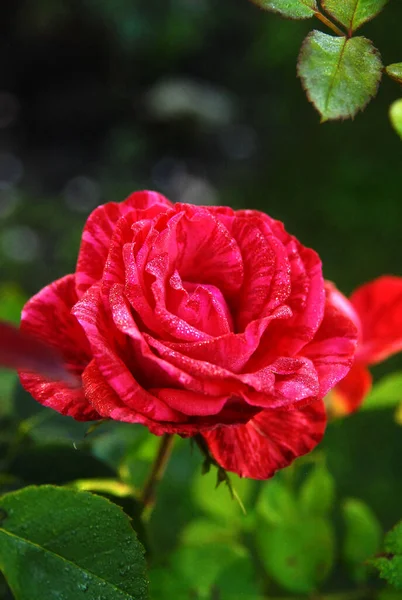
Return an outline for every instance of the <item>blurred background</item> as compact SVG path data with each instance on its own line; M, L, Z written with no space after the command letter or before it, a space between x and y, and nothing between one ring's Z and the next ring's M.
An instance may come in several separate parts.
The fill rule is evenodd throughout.
M100 203L122 200L135 189L155 189L175 201L260 209L285 222L287 230L318 251L323 260L325 275L347 294L360 284L384 273L402 275L401 225L402 221L402 144L388 123L388 106L401 93L396 84L384 77L378 95L354 121L319 124L319 116L308 102L296 76L297 55L304 37L314 27L325 30L317 21L293 22L265 12L245 0L2 0L0 28L0 318L17 321L24 300L48 283L74 269L82 227L89 212ZM368 503L386 530L401 517L402 482L400 475L402 432L390 412L358 414L330 428L325 443L329 468L337 482L339 497L356 496ZM402 60L400 37L402 2L393 2L361 31L379 48L385 65ZM153 531L162 550L172 548L195 504L185 503L172 509L167 527L164 509L155 511ZM169 506L177 505L177 494L188 495L187 449L171 463L170 482L164 492ZM400 356L376 369L375 377L402 367ZM24 395L21 415L26 415L28 397ZM200 460L194 459L193 469L199 468ZM8 390L4 377L0 389Z

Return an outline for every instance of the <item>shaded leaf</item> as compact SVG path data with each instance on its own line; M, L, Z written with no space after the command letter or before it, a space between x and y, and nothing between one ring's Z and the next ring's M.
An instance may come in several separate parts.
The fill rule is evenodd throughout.
M295 521L298 517L298 511L297 500L287 486L276 478L264 483L256 505L257 513L268 523L274 525Z
M392 104L389 111L390 120L395 130L402 139L402 99L399 99Z
M346 27L350 34L364 23L372 19L380 12L387 2L389 0L322 0L322 6L326 12L342 25Z
M333 478L324 464L318 464L309 474L302 486L300 492L300 502L301 508L306 514L326 516L332 507L334 502L335 492L335 483Z
M355 580L361 582L365 580L368 573L367 565L363 564L365 561L377 552L381 544L382 532L381 525L372 511L366 504L357 499L347 499L344 503L342 508L346 531L343 547L343 554L350 567Z
M16 600L30 600L37 598L72 600L84 599L89 600L144 600L148 597L143 549L130 525L129 520L119 508L100 496L49 486L26 488L20 491L7 494L0 499L0 568L4 574Z
M353 117L358 111L363 109L376 92L381 78L382 66L381 60L378 52L370 40L363 37L347 38L328 35L318 31L313 31L308 35L303 44L299 55L298 72L308 97L322 117L322 122L327 120Z
M317 10L317 5L316 0L253 0L253 2L263 9L272 11L280 14L285 17L297 19L302 19L312 17Z
M372 390L363 403L360 410L371 410L389 408L395 407L402 402L402 372L395 372L390 375L383 377L379 382L375 384Z
M260 556L265 566L267 571L274 580L285 589L297 593L307 594L315 590L318 584L324 581L330 573L334 559L334 534L331 524L322 517L306 517L296 523L286 523L273 527L262 527L257 530L257 538Z
M396 81L402 84L402 63L395 63L388 65L385 69L387 75Z
M14 456L8 467L8 471L19 478L26 484L62 484L76 479L93 478L112 478L116 475L109 466L95 458L86 450L81 449L77 450L72 446L57 444L47 444L22 449Z

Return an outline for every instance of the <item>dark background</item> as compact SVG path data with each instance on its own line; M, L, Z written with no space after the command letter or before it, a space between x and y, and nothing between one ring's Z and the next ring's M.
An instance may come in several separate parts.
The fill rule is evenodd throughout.
M388 106L401 93L396 84L384 77L377 97L354 121L320 124L318 115L306 99L296 75L297 52L306 33L314 27L325 30L317 20L290 21L262 11L245 0L98 0L7 0L2 3L0 27L0 241L1 281L14 281L29 295L51 280L74 268L81 228L89 211L100 202L122 199L135 189L154 188L175 200L258 208L284 221L288 230L321 253L327 278L333 279L347 293L359 284L383 273L401 274L401 211L402 145L388 123ZM400 30L402 3L393 1L362 31L379 48L385 64L401 60Z

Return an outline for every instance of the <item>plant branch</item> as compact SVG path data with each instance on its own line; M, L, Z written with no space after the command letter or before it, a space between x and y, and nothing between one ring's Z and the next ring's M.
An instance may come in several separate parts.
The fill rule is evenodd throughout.
M172 451L174 440L174 436L171 434L163 434L160 445L149 475L142 492L140 499L142 506L142 512L154 504L156 487L158 483L162 478Z
M347 35L323 14L318 10L314 12L314 16L318 19L329 28L338 36L344 37Z

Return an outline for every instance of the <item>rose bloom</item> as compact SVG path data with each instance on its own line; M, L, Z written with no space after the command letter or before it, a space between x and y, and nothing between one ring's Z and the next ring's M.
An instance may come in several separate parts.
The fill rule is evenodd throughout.
M62 382L52 382L27 372L20 374L23 386L42 404L78 420L111 419L146 425L153 434L176 433L182 436L203 435L213 457L224 468L243 476L264 479L314 448L323 436L326 419L322 398L347 374L353 361L357 332L352 319L325 291L321 262L317 254L288 234L281 223L258 211L174 204L155 192L137 192L121 203L109 203L99 207L89 216L83 232L76 272L48 285L24 306L21 328L60 350L72 373L82 378L82 389L71 389Z
M402 350L402 277L384 275L371 282L361 286L354 291L349 300L331 284L327 284L331 302L349 314L350 318L354 321L358 331L358 344L353 366L346 377L338 383L329 397L328 405L331 413L335 416L341 416L356 411L370 391L372 386L372 377L368 367L382 362L392 355Z

